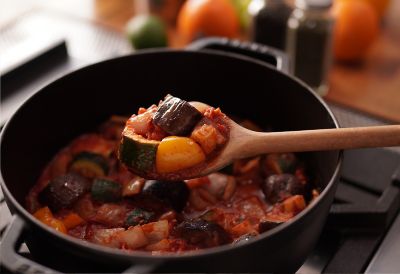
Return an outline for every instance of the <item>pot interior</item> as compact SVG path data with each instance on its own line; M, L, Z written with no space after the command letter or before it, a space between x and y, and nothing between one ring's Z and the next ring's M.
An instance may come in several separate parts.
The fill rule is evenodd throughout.
M278 130L298 130L336 127L334 119L321 102L299 82L269 67L245 59L233 58L226 55L200 52L176 51L153 51L111 60L81 69L54 82L36 94L20 108L2 132L1 171L5 184L14 197L21 205L25 206L25 196L36 181L42 170L60 148L67 145L72 139L83 133L94 130L111 115L129 115L137 111L140 106L147 106L157 102L168 93L189 101L202 101L214 106L220 106L225 113L252 120L263 127ZM304 153L307 164L321 187L325 187L331 179L339 159L339 151Z

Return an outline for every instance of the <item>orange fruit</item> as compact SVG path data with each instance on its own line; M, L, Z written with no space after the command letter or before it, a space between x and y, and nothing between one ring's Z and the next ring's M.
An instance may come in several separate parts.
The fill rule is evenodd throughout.
M379 22L378 17L371 5L364 0L340 0L335 2L333 9L333 14L336 20L334 30L333 43L334 51L334 55L337 60L348 61L352 61L357 60L363 57L370 46L376 38L379 32Z
M363 0L365 1L369 3L370 3L377 13L379 18L381 18L385 13L388 6L390 2L390 0Z
M239 18L231 1L227 0L188 0L183 5L178 15L177 24L177 30L179 34L185 42L189 42L197 38L205 36L223 36L231 38L238 35L240 26L239 23Z

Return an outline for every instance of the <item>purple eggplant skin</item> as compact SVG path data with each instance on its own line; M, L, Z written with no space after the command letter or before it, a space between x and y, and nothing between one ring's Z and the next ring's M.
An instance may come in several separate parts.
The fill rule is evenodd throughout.
M172 95L167 95L165 99L156 112L153 117L153 123L158 126L170 135L179 136L188 136L203 116L198 110L189 103L176 97L170 96Z
M215 223L200 219L193 219L184 221L175 227L174 233L178 236L186 240L190 244L196 245L204 248L213 247L221 245L230 243L232 240L231 236L219 225Z
M291 174L278 174L272 175L267 177L262 184L261 188L265 196L266 200L272 204L283 201L291 196L296 195L303 195L305 192L305 186L300 181L297 177Z
M41 204L49 206L52 211L57 211L63 208L68 208L72 206L82 195L89 191L90 187L89 181L83 177L75 173L68 173L52 179L44 190L40 192L38 197Z
M181 212L186 205L189 197L190 191L187 185L184 181L169 181L151 180L147 180L143 188L142 194L146 196L151 196L156 199L160 200L168 205L177 212Z

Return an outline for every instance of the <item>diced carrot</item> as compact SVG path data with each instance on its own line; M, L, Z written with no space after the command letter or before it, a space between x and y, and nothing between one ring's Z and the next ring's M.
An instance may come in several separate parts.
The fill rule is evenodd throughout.
M306 207L306 204L303 196L301 195L295 195L293 196L288 198L282 202L282 208L284 213L291 213L296 214L302 210Z
M50 210L47 206L41 208L34 213L34 216L38 219L43 222L45 220L53 218L52 212Z
M62 221L59 220L53 217L53 215L48 207L43 207L35 212L34 215L35 217L43 223L53 228L58 231L63 233L67 233L67 229Z
M71 213L69 214L62 219L64 220L62 220L66 228L69 229L73 228L79 225L85 221L77 214L75 213Z
M67 229L62 221L55 218L54 218L52 219L51 219L48 225L58 231L65 234L67 233Z

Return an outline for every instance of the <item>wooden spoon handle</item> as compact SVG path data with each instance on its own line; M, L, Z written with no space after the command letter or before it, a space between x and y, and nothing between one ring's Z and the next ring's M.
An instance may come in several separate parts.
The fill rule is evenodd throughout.
M244 154L255 154L279 152L290 152L311 151L330 150L375 147L400 146L400 125L391 125L387 126L358 127L354 128L324 129L315 130L293 131L281 132L261 133L255 132L250 135L246 147Z

